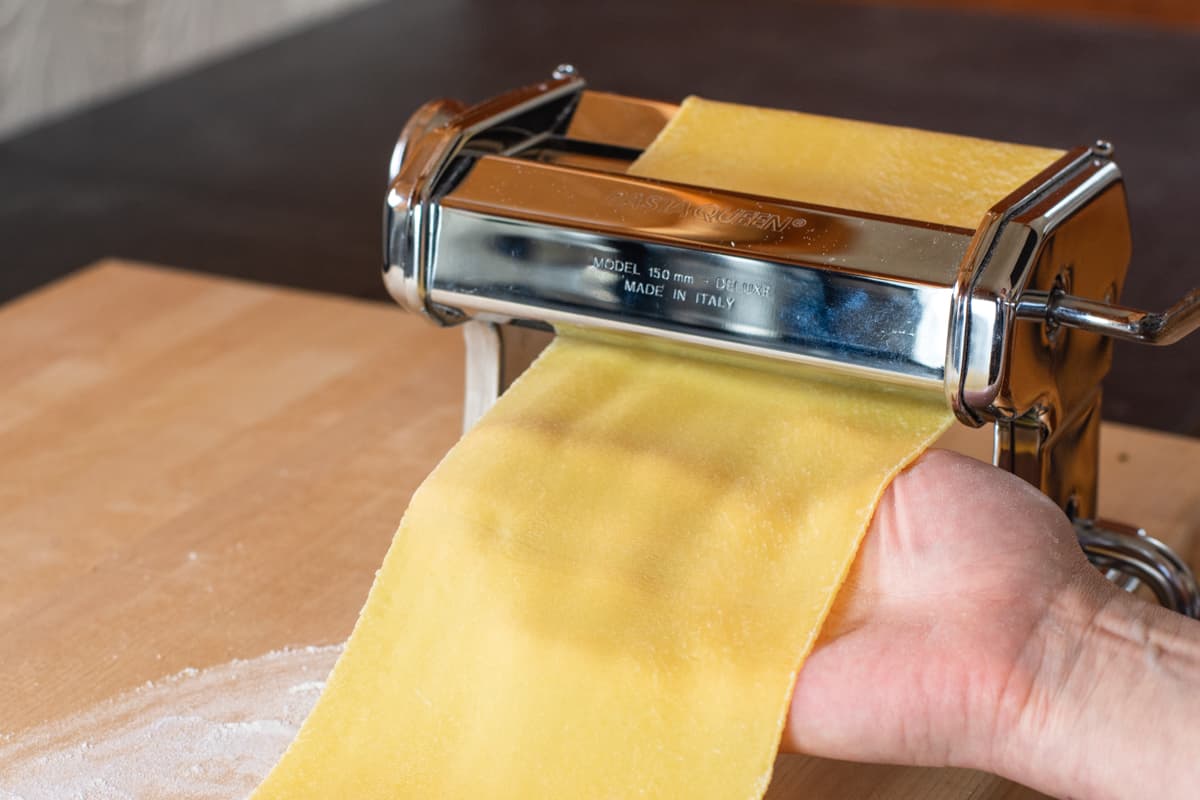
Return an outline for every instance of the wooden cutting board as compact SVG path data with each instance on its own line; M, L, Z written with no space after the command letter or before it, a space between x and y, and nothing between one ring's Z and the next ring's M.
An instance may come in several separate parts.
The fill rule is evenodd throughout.
M392 307L109 260L0 308L0 600L0 734L72 714L125 689L192 667L202 668L283 648L344 641L411 494L459 434L463 355L459 337ZM1140 523L1175 544L1194 565L1200 561L1200 442L1109 425L1103 443L1102 513ZM780 759L770 798L1027 798L1036 794L981 773L868 765L786 756ZM986 455L987 439L955 431L955 447Z

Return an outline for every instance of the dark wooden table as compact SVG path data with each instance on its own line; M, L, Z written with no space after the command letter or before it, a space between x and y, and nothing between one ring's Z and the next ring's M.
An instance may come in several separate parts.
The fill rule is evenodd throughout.
M1194 234L1200 198L1200 34L948 11L770 1L755 4L683 0L556 4L545 0L451 1L380 4L0 143L0 299L16 296L107 254L141 258L223 274L381 299L379 224L384 172L393 140L412 109L441 94L472 101L541 77L560 61L573 61L599 88L672 100L691 94L1063 147L1106 137L1116 142L1131 196L1135 251L1125 302L1161 308L1200 281ZM1200 436L1200 346L1199 339L1162 351L1119 346L1107 391L1107 418Z

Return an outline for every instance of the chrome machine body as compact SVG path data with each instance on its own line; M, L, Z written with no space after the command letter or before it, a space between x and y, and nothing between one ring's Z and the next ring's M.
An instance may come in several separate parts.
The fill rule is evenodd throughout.
M1111 337L1166 345L1200 326L1200 291L1160 315L1117 306L1131 251L1124 184L1107 143L1075 149L995 205L973 230L630 176L625 172L677 110L675 105L587 90L574 69L563 65L549 79L468 108L454 101L433 101L414 113L395 147L385 207L385 283L399 304L445 326L464 323L468 347L467 425L475 420L548 342L549 325L568 324L644 334L803 365L943 395L962 424L994 426L994 462L1037 486L1070 515L1093 562L1128 586L1146 582L1164 604L1200 616L1200 600L1192 574L1167 548L1137 529L1095 521L1101 382L1111 363Z

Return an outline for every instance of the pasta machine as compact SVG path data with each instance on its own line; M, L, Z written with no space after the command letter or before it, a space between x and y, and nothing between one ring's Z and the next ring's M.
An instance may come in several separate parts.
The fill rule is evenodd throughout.
M1164 313L1150 313L1117 305L1131 251L1124 184L1109 143L1074 149L991 208L974 230L630 176L625 172L678 109L672 104L591 91L572 67L563 65L549 79L468 108L450 99L430 102L413 114L394 149L385 206L385 284L399 304L441 325L463 325L468 348L466 425L483 413L549 340L550 324L566 324L655 336L941 394L963 425L994 427L993 463L1036 485L1069 515L1092 562L1129 590L1145 583L1163 605L1200 617L1200 594L1189 568L1167 547L1138 529L1096 519L1101 382L1110 365L1112 338L1165 346L1200 327L1200 289Z

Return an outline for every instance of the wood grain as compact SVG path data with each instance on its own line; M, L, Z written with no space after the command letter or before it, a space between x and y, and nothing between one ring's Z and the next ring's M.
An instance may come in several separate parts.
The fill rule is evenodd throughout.
M0 309L0 493L0 733L13 732L84 709L104 697L191 666L200 668L285 647L340 642L347 636L410 495L459 433L462 351L458 337L390 307L125 263L106 262ZM1103 512L1148 525L1200 562L1200 491L1196 479L1200 442L1114 426L1104 432ZM971 771L900 768L781 756L770 798L1025 798L1037 795L996 778ZM978 432L955 431L949 443L969 451L987 450Z

